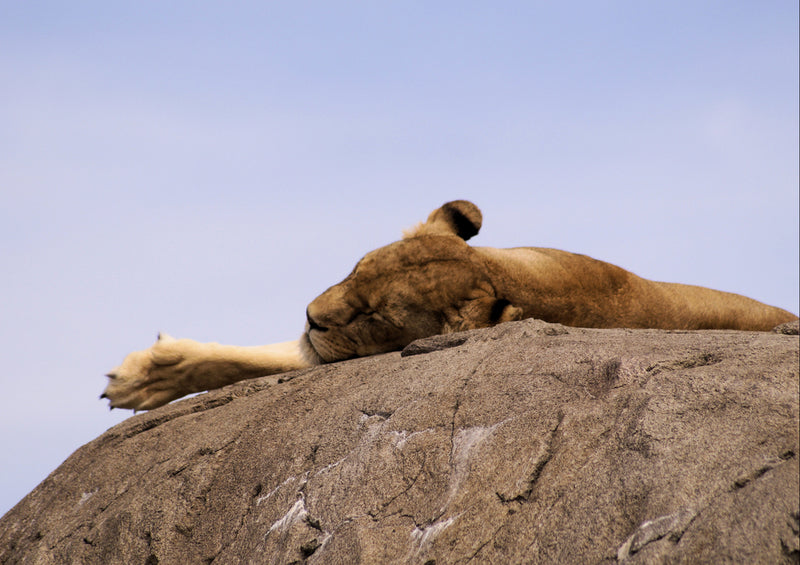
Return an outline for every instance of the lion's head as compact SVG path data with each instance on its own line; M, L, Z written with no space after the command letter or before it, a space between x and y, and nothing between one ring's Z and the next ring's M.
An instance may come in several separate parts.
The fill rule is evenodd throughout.
M465 241L480 231L482 218L479 209L468 201L453 201L432 212L427 221L406 232L404 239L369 253L356 266L348 277L319 296L308 306L306 330L302 340L306 354L316 362L329 362L397 350L418 338L439 334L491 326L501 322L521 319L522 311L497 294L483 260Z

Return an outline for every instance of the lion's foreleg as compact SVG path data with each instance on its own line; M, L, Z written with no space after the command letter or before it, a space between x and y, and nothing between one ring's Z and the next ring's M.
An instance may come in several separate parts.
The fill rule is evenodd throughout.
M310 366L301 353L299 341L249 347L204 343L162 335L150 349L129 354L120 366L110 372L108 385L101 398L108 398L111 408L152 409L188 394L222 387L242 380L280 373Z
M187 387L192 388L192 393L222 387L242 380L291 371L309 366L302 358L298 340L261 346L243 346L223 345L214 343L204 344L196 360L192 365L192 369L187 375Z

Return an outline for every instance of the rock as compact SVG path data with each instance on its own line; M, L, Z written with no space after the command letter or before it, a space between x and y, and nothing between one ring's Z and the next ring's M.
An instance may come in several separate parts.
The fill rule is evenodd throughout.
M422 354L430 353L460 346L467 342L469 338L469 332L463 332L459 333L439 335L416 340L404 348L401 352L401 357L405 357Z
M647 563L797 563L800 558L798 480L798 337L776 333L719 331L595 330L568 328L530 320L415 344L412 356L394 353L244 382L131 417L81 448L0 520L0 563L144 563L148 564L223 563Z

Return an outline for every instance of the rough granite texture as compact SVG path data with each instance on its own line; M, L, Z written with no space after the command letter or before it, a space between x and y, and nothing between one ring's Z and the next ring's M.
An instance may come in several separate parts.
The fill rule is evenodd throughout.
M62 564L311 563L627 563L800 563L798 452L798 336L779 333L576 329L529 320L463 334L440 336L416 342L404 351L244 382L131 417L78 450L0 521L0 563Z

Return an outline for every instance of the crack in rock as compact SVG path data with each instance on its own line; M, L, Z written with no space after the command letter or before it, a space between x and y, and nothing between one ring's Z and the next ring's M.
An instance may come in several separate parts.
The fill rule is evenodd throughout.
M565 418L565 414L562 412L558 414L558 420L555 426L546 437L542 439L537 457L532 469L523 482L524 487L518 482L515 488L502 491L496 491L495 494L502 504L508 504L514 502L521 503L529 501L534 489L546 466L555 455L556 447L556 437L560 429Z
M388 420L393 414L393 412L388 411L359 409L359 411L363 416L367 418L376 417L380 418L384 420Z
M658 362L646 368L646 372L652 375L656 375L664 371L672 371L690 369L717 364L723 361L723 357L719 353L713 352L706 352L701 354L683 359Z
M760 478L770 471L792 459L795 455L793 451L789 450L780 455L776 458L770 459L753 471L743 475L737 478L730 489L731 492L743 488L751 482Z

